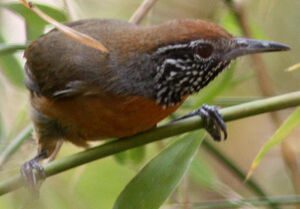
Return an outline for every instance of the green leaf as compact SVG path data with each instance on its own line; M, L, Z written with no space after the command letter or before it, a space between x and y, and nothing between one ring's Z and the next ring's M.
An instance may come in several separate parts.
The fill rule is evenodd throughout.
M2 55L4 56L0 56L0 69L4 75L6 79L14 85L18 87L23 87L23 83L24 75L23 68L20 62L15 56L11 55ZM5 43L5 40L1 33L0 35L0 44L3 43Z
M197 156L192 162L189 170L189 174L194 181L198 184L203 187L204 186L213 189L215 189L215 184L218 180L218 177L213 169L205 160L205 158L202 158Z
M3 7L8 9L15 13L19 14L20 15L24 18L26 22L27 38L29 40L33 40L37 38L42 34L45 27L48 23L42 19L32 11L23 5L19 3L8 3L10 4L6 4L2 5ZM49 6L41 4L35 4L37 7L45 13L59 22L63 22L67 21L67 16L64 12Z
M300 69L300 63L298 63L296 64L291 66L285 71L293 71L299 69Z
M28 104L27 104L23 106L17 114L15 119L7 135L7 140L11 140L13 136L14 138L15 136L15 134L19 132L19 131L23 126L27 124L26 122L28 109Z
M180 182L185 172L188 168L202 141L205 131L200 131L191 133L167 147L166 149L161 152L144 167L131 181L122 192L115 203L113 209L130 209L134 208L145 209L158 209L164 202Z
M300 107L298 107L294 112L293 114L289 116L289 118L285 120L285 121L281 126L275 133L269 141L263 146L253 162L250 170L247 177L248 179L262 159L266 152L276 145L280 143L296 128L300 126Z

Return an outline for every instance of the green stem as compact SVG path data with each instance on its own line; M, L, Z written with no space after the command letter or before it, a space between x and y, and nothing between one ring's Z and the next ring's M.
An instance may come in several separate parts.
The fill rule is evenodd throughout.
M12 141L4 150L1 154L0 157L0 168L9 158L20 146L31 134L32 129L32 125L30 125L27 127L14 139Z
M246 199L234 201L215 201L203 203L197 203L191 204L190 208L195 209L207 209L226 208L239 208L243 206L265 206L270 204L283 205L296 205L300 204L300 197L298 196L294 196L292 197L281 197L277 198L261 199Z
M189 119L183 120L172 124L160 126L160 127L146 131L137 135L116 140L107 143L75 154L52 162L45 166L45 171L47 176L51 176L86 163L102 158L136 147L169 137L173 136L197 129L202 128L202 120L198 117L194 117ZM300 105L300 91L283 95L260 100L234 106L222 109L221 111L225 121L230 121L268 112L295 106ZM0 183L0 195L10 192L22 186L23 182L19 175Z
M0 47L0 56L7 55L9 55L18 51L20 51L25 50L28 46L28 44L1 44Z
M237 97L235 98L221 98L217 99L214 101L210 103L207 104L210 104L215 105L223 107L227 107L229 106L236 105L248 102L255 101L262 98L255 97L257 98L252 97L254 98L241 97Z

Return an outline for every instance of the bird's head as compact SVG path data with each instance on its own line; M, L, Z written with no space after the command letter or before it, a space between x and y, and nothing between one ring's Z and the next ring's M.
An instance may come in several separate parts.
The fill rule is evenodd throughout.
M161 36L158 41L158 46L153 53L153 58L156 63L156 72L154 77L156 84L156 100L158 104L169 106L175 105L180 102L184 96L197 92L211 81L223 70L229 65L231 61L241 56L258 53L281 51L285 51L291 49L286 45L274 42L255 40L251 39L234 37L221 27L215 24L197 20L187 20L183 21L173 21L159 26Z

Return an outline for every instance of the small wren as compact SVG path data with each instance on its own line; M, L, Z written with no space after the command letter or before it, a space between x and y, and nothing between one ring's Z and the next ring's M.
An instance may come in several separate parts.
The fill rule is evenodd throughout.
M157 123L175 111L184 101L188 96L199 91L209 83L235 59L240 56L255 53L290 50L288 46L274 42L262 41L234 37L223 28L215 24L199 20L177 20L154 26L144 27L118 20L88 19L65 24L76 30L88 35L101 42L108 49L109 53L105 53L70 39L55 29L33 42L25 51L25 57L27 61L25 66L26 76L25 85L29 89L35 137L38 141L38 152L37 156L23 165L20 171L23 177L33 191L38 192L39 186L37 179L44 176L43 167L39 164L40 160L48 158L53 159L58 151L63 141L68 141L79 146L87 146L89 141L107 139L113 137L127 137L154 127ZM198 115L203 118L205 128L215 140L219 141L226 138L227 134L226 127L221 115L215 106L203 105L198 109L176 120ZM32 172L35 168L39 172Z

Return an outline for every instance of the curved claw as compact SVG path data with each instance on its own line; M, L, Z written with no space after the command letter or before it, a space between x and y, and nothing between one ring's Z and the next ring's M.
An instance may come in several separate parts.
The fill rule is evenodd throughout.
M38 198L39 196L39 189L46 176L44 169L39 163L38 161L42 158L43 158L43 153L40 153L40 154L31 160L28 161L23 164L20 170L22 176L25 182L25 183L32 193Z
M227 136L227 132L226 125L221 114L220 114L219 110L217 106L211 106L204 104L199 108L181 117L170 122L171 123L192 117L196 116L200 116L201 117L203 121L203 125L206 130L212 137L215 141L222 141L222 132L223 134L223 140L226 140Z
M219 111L217 106L202 105L199 109L196 110L199 116L202 118L204 127L207 131L212 137L213 139L217 141L221 141L222 139L221 134L223 131L224 139L225 141L227 137L227 132L226 125Z

